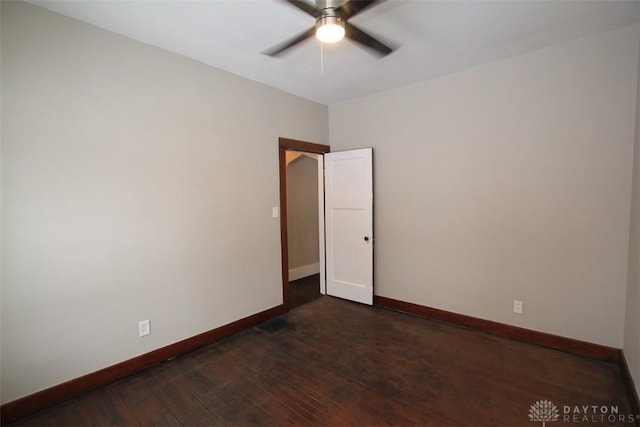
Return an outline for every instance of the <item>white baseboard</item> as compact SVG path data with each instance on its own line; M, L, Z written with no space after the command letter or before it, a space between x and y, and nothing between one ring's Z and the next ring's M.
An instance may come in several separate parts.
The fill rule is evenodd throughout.
M295 268L289 269L289 281L293 281L319 273L319 263L317 262L315 263Z

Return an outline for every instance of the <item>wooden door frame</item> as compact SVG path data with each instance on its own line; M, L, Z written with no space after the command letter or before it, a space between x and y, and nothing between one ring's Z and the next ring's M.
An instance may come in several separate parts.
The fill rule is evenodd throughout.
M280 196L279 200L280 206L281 254L282 276L283 304L287 312L290 308L289 275L288 250L287 201L287 176L286 151L298 151L318 154L322 154L330 152L330 146L280 137L278 145L279 149L279 188Z

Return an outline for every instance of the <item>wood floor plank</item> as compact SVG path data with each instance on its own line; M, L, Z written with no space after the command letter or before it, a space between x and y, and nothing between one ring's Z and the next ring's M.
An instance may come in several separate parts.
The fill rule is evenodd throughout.
M223 420L212 412L202 403L198 397L209 390L199 378L195 378L194 373L190 372L183 377L169 382L155 382L154 387L154 392L158 398L171 412L182 425L206 426L218 424Z
M263 366L259 361L267 361L259 351L250 353L244 352L230 357L226 357L218 363L208 366L207 373L217 378L224 378L228 376L233 379L231 383L244 391L247 398L251 400L252 396L259 394L271 396L274 401L286 402L286 406L295 418L301 418L305 420L320 420L324 407L318 407L318 402L297 390L289 383L278 381L277 376L278 371L273 369L267 365ZM261 369L257 373L256 369ZM238 349L243 348L239 345ZM277 412L274 408L273 412Z
M179 421L159 397L154 393L154 381L149 371L146 371L113 385L113 392L120 396L125 402L130 411L135 415L138 425L155 425L176 426L181 425Z

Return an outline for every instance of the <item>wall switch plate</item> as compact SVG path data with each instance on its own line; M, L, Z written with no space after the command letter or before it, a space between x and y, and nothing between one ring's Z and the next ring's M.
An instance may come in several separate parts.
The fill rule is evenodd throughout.
M522 314L523 312L523 301L515 300L513 302L513 312L518 314Z
M278 218L279 216L279 208L277 207L272 207L272 217L274 218Z
M139 337L142 337L150 334L150 324L149 320L144 320L139 322Z

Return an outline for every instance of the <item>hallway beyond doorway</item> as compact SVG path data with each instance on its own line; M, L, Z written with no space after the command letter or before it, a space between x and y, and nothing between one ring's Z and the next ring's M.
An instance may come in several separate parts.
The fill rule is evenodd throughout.
M290 282L290 308L293 309L310 302L322 296L319 291L320 281L319 273L301 279Z

